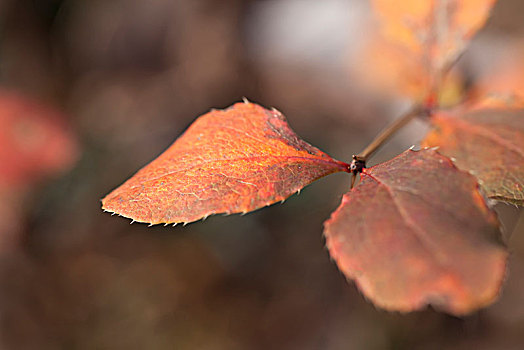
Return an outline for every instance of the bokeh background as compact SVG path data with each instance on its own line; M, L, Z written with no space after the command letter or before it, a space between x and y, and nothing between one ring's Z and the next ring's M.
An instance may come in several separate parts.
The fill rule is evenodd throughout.
M285 202L244 216L218 216L183 227L149 227L100 211L101 198L170 145L195 118L213 108L223 108L244 98L283 111L297 134L337 158L348 161L366 145L380 129L409 105L396 91L371 91L368 82L380 78L380 70L362 64L362 49L376 23L367 2L357 0L0 0L0 117L0 243L0 349L514 349L524 349L524 220L521 210L507 205L497 205L511 253L508 278L497 303L466 318L456 318L430 310L404 315L377 310L340 274L324 246L321 227L349 187L349 176L340 173L321 180ZM459 64L470 85L513 57L512 71L524 70L514 56L524 45L523 1L500 0L487 27L477 36ZM423 138L427 126L416 121L389 143L372 161L389 159Z

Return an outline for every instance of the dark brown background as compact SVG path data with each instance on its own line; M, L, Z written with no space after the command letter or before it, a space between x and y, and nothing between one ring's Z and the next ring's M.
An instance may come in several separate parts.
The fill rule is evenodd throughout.
M0 0L0 82L3 86L50 103L65 111L80 143L81 156L72 170L35 188L27 200L19 245L0 257L0 344L2 349L480 349L524 349L524 221L518 209L499 204L511 252L509 275L499 302L462 320L430 310L404 315L376 310L338 271L324 247L321 224L337 206L350 178L342 173L323 179L281 204L245 216L215 217L182 228L149 227L101 212L99 199L166 148L197 117L213 107L223 108L244 97L284 112L299 135L337 158L346 161L365 146L381 128L407 105L405 101L363 91L362 73L358 78L350 68L366 38L369 9L363 1L267 0ZM488 27L478 36L460 64L472 80L523 37L523 3L518 0L501 0ZM423 138L424 126L415 123L393 140L373 161L386 160Z

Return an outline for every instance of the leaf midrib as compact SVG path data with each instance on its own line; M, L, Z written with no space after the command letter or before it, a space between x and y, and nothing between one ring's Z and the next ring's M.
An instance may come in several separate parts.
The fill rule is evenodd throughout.
M437 245L435 243L428 239L427 231L416 224L406 212L404 208L396 199L393 192L386 183L382 182L382 181L368 172L362 173L371 179L386 190L391 199L407 226L412 228L412 232L423 248L433 256L433 260L436 266L443 272L448 275L453 277L453 279L460 281L460 276L450 268L447 262L442 260L435 248ZM462 285L461 283L457 283L458 285Z
M318 163L328 165L332 168L337 169L340 171L345 171L347 166L345 163L336 160L330 161L313 157L287 156L279 156L270 155L266 156L262 156L240 157L233 158L213 159L203 161L198 164L187 167L186 168L168 172L168 173L152 178L142 181L138 184L131 187L131 189L135 188L142 184L152 182L172 175L190 170L195 168L200 167L213 162L236 161L242 161L262 159L272 158L277 159L292 159L303 160L308 161L312 163ZM156 162L154 161L148 165L144 168L138 171L134 176L143 170L146 170L146 168L153 165ZM163 161L163 159L158 159L158 161Z

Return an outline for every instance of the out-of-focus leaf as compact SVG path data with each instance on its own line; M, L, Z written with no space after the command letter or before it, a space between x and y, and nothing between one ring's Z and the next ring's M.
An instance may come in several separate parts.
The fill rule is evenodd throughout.
M427 65L427 61L417 54L406 53L406 49L402 46L392 42L377 34L370 37L362 48L358 59L350 65L351 72L359 78L364 86L374 92L378 92L387 96L403 96L408 97L415 101L421 101L427 97L430 91L432 82L431 72ZM440 83L439 106L448 106L455 105L463 99L463 93L462 89L463 81L462 77L457 70L451 70Z
M65 170L71 167L78 154L78 148L73 134L66 124L65 117L59 112L21 95L8 91L0 89L0 237L0 255L16 246L20 241L19 233L23 225L22 219L24 211L24 199L34 184L43 178Z
M385 35L391 40L400 43L412 51L425 56L431 62L430 66L438 70L453 60L462 52L470 38L484 25L496 0L429 0L425 1L415 0L396 1L392 0L371 0L375 10L380 16Z
M419 309L430 304L453 314L465 314L491 303L497 296L504 277L507 253L500 239L499 224L495 213L489 209L479 191L474 177L457 169L449 159L430 149L416 152L410 150L389 161L364 170L361 183L344 196L340 206L325 224L325 234L330 254L347 277L355 280L361 291L376 305L385 309L406 312Z
M432 117L432 123L434 127L428 134L422 143L425 146L438 146L438 152L452 158L459 168L469 171L477 177L483 190L488 197L517 204L524 205L524 109L500 109L490 109L474 110L470 112L450 114L442 113L437 114Z
M77 156L77 146L73 134L67 126L64 117L57 111L34 101L10 92L0 90L0 165L0 186L18 186L30 184L44 176L65 170L72 165Z
M318 178L335 172L348 170L348 164L333 159L326 154L302 140L291 130L282 114L275 110L270 111L251 103L238 103L225 110L215 110L198 118L178 140L156 159L103 199L103 209L138 221L152 224L190 222L218 213L245 213L283 200Z

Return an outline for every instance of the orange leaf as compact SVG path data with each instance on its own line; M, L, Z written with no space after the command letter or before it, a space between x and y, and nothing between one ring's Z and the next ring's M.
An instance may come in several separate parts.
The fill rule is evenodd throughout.
M392 41L400 43L413 52L426 56L431 66L438 70L456 58L464 49L468 41L484 24L496 0L429 0L425 1L415 0L398 1L394 0L372 0L373 5L382 22L385 35Z
M524 205L524 109L484 109L463 113L448 114L442 113L432 116L432 122L434 129L430 131L423 142L424 146L439 146L438 152L452 158L459 168L469 171L478 178L480 184L488 197L517 204Z
M406 312L422 308L428 303L453 314L465 314L490 303L496 298L504 277L507 253L500 239L499 224L495 214L488 208L479 192L474 177L455 168L450 160L430 149L416 152L409 150L389 161L364 170L361 183L344 196L340 206L325 224L325 235L330 253L346 276L355 280L362 292L378 306L390 310Z
M190 222L218 213L245 213L283 200L318 178L340 171L348 171L348 165L333 159L326 154L302 140L291 130L282 114L275 110L270 111L251 103L238 103L227 109L212 111L198 118L179 139L174 142L164 153L103 199L103 209L114 212L137 221L152 224Z
M358 59L351 66L352 73L361 80L364 87L386 95L403 95L420 102L424 100L430 92L432 81L431 72L423 57L406 52L406 48L386 40L382 35L373 35L364 45ZM440 87L439 106L445 106L456 105L462 98L462 89L463 79L457 70L451 70L443 79Z

